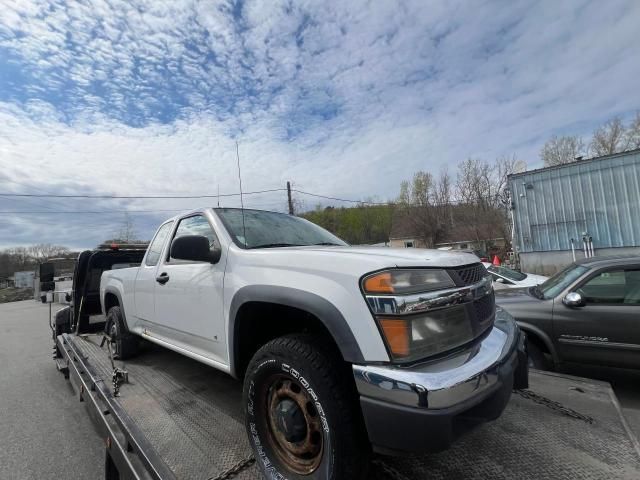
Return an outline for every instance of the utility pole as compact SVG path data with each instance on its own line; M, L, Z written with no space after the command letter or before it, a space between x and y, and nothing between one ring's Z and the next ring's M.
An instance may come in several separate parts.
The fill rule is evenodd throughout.
M287 181L286 185L287 189L288 205L289 213L290 215L294 215L294 211L292 199L291 190L291 185L289 181Z

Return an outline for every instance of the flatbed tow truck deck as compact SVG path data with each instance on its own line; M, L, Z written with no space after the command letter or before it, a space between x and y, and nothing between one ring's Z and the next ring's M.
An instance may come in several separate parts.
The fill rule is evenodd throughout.
M77 335L62 334L56 338L62 357L57 359L58 367L69 379L105 441L105 479L182 479L209 480L262 478L253 460L243 424L241 406L241 384L227 375L163 348L145 343L141 354L124 365L116 361L116 367L126 372L127 382L117 381L118 395L114 396L113 367L106 343L101 347L103 337L97 334ZM640 479L640 445L625 421L611 387L606 383L544 372L531 371L529 390L515 392L505 412L497 421L481 426L462 437L449 450L434 454L398 457L374 456L368 478L405 480L416 479L482 478L503 479L519 478L552 479Z

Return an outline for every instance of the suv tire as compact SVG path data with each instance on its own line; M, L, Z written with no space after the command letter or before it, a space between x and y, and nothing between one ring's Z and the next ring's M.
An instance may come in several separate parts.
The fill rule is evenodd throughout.
M105 332L111 339L111 345L114 359L124 360L132 357L137 354L139 347L139 341L138 337L128 332L125 326L124 319L120 307L116 306L110 308L107 314L105 326Z
M527 348L529 369L530 368L541 370L550 370L551 368L550 363L540 348L535 344L530 341L527 341Z
M251 446L258 464L266 478L310 479L358 479L364 477L369 464L370 448L358 404L358 396L353 382L349 383L348 370L338 355L320 347L317 341L306 335L290 335L272 340L257 351L250 362L244 379L243 404L246 414L245 423Z

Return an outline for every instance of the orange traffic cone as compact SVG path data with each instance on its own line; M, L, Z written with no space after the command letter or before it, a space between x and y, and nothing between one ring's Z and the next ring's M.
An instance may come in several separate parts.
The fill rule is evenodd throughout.
M497 255L494 255L493 262L491 263L495 266L500 266L501 264L500 260Z

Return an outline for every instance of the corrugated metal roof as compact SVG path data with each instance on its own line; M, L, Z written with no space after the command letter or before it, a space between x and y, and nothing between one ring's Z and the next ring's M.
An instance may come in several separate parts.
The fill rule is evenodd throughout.
M509 187L512 194L515 243L521 252L567 250L571 248L570 239L576 240L576 248L582 248L582 237L585 232L593 238L595 248L640 246L640 149L629 152L575 162L570 164L520 173L509 177Z

